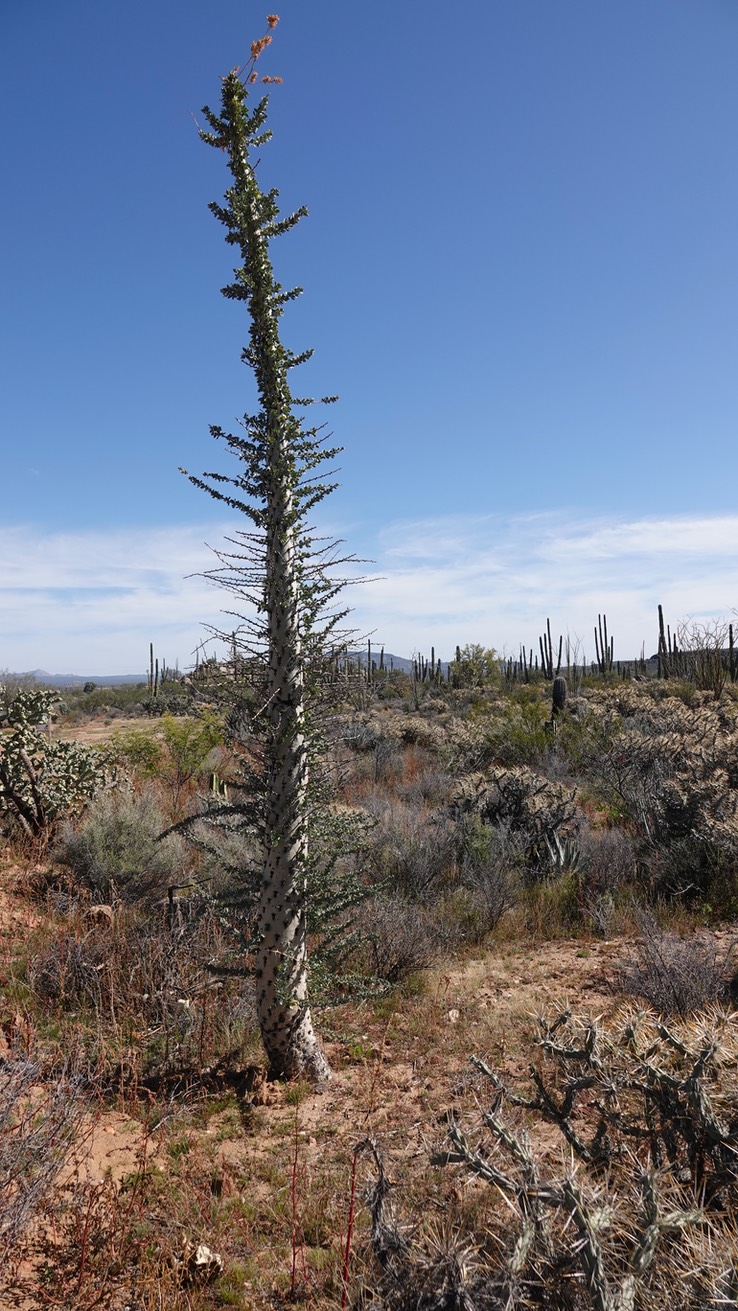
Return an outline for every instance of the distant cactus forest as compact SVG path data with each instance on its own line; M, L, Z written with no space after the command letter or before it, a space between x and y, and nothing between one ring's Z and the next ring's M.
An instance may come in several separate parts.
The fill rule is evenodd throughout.
M385 653L385 648L368 638L364 649L346 647L322 656L323 680L353 680L377 687L403 675L415 686L435 685L456 688L495 685L510 689L519 684L537 684L547 681L553 683L554 709L564 708L566 689L575 690L586 680L598 678L642 681L649 678L681 680L700 690L720 693L725 682L735 683L738 669L732 621L680 622L673 631L658 605L655 653L646 656L645 645L637 657L615 659L615 638L608 630L607 615L599 613L593 629L594 660L586 660L583 639L560 634L555 641L548 618L535 646L520 645L517 656L503 655L481 644L457 645L452 660L443 660L432 645L427 655L419 653L407 658ZM180 675L178 663L173 668L154 654L154 643L150 643L147 697L165 703L174 685L194 686L216 668L229 669L234 678L258 677L258 661L241 652L238 634L233 632L226 658L207 657L203 646L189 675Z

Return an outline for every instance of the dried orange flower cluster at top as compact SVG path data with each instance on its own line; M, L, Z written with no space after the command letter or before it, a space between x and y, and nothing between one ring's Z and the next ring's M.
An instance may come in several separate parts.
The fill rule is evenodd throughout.
M267 34L261 38L252 42L250 49L251 57L254 62L258 59L261 54L271 43L272 39L271 35ZM261 78L261 82L265 84L280 84L284 81L282 77L274 76L265 76ZM274 29L280 20L277 14L269 14L266 19L269 28ZM258 80L256 72L252 72L248 80L249 84L253 84Z

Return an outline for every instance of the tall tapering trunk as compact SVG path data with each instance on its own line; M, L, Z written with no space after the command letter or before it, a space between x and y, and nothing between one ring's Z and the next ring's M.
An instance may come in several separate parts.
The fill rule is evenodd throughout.
M301 646L301 596L298 547L299 515L295 515L295 425L284 350L279 338L274 279L261 212L261 195L242 137L242 87L226 79L223 104L230 110L230 164L240 199L238 235L248 274L249 305L252 319L251 358L261 398L265 423L263 470L265 546L263 604L267 637L268 669L265 754L266 781L262 885L257 921L256 983L259 1024L271 1071L278 1078L305 1075L320 1082L330 1078L330 1069L314 1033L308 1004L307 967L308 755L305 734L304 673Z
M265 704L252 725L262 745L263 771L254 781L253 798L258 811L247 822L242 805L233 811L262 843L263 861L254 958L260 1030L273 1075L330 1079L329 1066L313 1031L308 1001L307 977L309 764L316 735L307 726L303 642L316 640L316 615L336 588L322 577L319 553L314 552L304 516L333 489L313 472L338 452L324 450L316 428L305 428L295 409L311 402L294 400L288 382L289 371L309 357L310 351L297 356L283 346L278 328L283 305L299 294L299 288L285 292L275 278L269 254L269 241L296 224L304 210L279 220L275 192L261 192L250 156L265 143L266 98L249 112L247 87L254 82L253 63L270 39L266 37L252 45L252 61L243 82L235 69L223 79L220 116L203 109L211 130L200 133L205 141L226 154L233 181L223 205L211 204L212 211L227 229L227 241L239 249L242 262L223 295L246 306L250 318L249 343L241 356L254 372L260 403L259 414L243 416L243 438L211 427L212 435L225 438L242 463L238 476L189 475L194 483L247 516L255 532L246 536L253 563L238 569L257 617L244 622L253 638L252 652L266 661ZM270 29L278 21L269 15Z
M306 885L308 850L307 813L308 758L305 734L304 679L300 635L300 594L292 499L287 479L276 477L269 496L266 541L265 608L268 626L268 737L266 745L267 790L264 859L257 927L259 938L256 967L258 1015L262 1037L273 1074L289 1078L305 1074L319 1082L330 1078L330 1069L314 1033L307 998L307 956ZM274 470L278 470L289 457L278 430L273 440Z

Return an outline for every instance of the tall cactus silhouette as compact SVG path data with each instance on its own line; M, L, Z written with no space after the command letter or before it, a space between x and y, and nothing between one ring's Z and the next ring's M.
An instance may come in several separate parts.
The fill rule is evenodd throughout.
M226 229L226 241L238 250L241 262L222 295L244 305L250 320L249 341L241 356L256 378L260 411L243 417L241 434L233 435L214 425L210 433L224 442L240 464L236 474L187 475L191 481L250 520L249 531L236 533L234 550L216 552L220 564L209 575L246 604L234 639L261 666L264 676L263 703L250 727L261 739L262 764L251 780L254 789L250 802L231 807L238 822L257 831L263 852L255 963L259 1024L272 1073L286 1077L330 1078L330 1070L314 1031L308 1001L307 928L310 765L315 739L308 712L307 671L326 648L346 612L334 604L342 584L331 571L339 562L335 549L314 536L305 516L335 487L315 472L340 449L326 449L317 427L306 428L299 411L313 402L292 396L289 372L313 353L294 354L281 341L279 327L284 305L299 296L301 288L285 291L275 277L270 257L270 242L296 225L305 209L280 219L276 191L261 191L253 156L272 136L265 128L268 96L249 109L249 89L257 80L253 65L272 38L269 33L252 45L250 62L223 78L219 114L203 109L210 130L199 133L204 142L224 153L233 179L222 204L212 203L209 208ZM269 28L276 26L276 16L268 17Z

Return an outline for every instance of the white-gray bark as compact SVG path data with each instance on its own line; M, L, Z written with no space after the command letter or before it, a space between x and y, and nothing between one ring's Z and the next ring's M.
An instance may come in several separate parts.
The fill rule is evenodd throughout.
M320 1081L330 1078L330 1069L313 1030L307 995L307 930L306 913L308 845L307 816L308 754L305 734L304 677L300 636L300 598L293 504L287 480L277 476L270 491L267 514L265 610L267 617L269 674L267 712L269 727L266 755L267 787L264 864L257 928L259 939L256 968L258 1013L262 1036L272 1070L289 1079L303 1074ZM274 437L273 469L277 473L289 459L278 427Z

